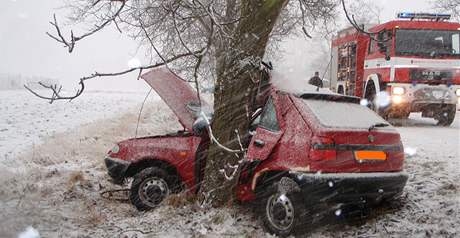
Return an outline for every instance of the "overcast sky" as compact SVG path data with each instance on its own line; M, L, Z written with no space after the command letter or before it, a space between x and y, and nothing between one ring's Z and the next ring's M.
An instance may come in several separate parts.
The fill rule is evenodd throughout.
M111 27L79 43L72 54L45 35L45 32L53 30L48 23L54 12L58 12L58 18L65 18L65 12L59 9L63 4L64 0L3 0L0 9L0 73L31 75L50 77L59 79L66 85L72 85L80 77L95 71L115 71L128 68L128 60L136 58L147 64L143 57L144 53L138 51L137 43L119 33ZM396 13L400 11L430 11L430 0L375 0L383 9L381 16L381 22L394 19ZM297 71L303 71L302 65L308 65L308 61L312 60L307 53L311 44L303 38L288 40L283 46L286 54L283 60L285 68L287 59L292 62L296 62ZM114 79L95 80L87 85L90 89L101 89L120 90L124 89L139 90L145 89L145 83L133 80L137 75L132 75Z

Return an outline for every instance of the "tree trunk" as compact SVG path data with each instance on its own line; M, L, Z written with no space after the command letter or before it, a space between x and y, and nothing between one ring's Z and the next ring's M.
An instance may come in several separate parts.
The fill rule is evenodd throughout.
M214 95L214 118L212 124L213 133L219 142L227 147L235 150L240 149L236 131L242 139L248 132L252 108L250 103L255 95L255 87L260 75L260 62L263 58L270 34L281 11L289 0L242 0L241 5L241 20L237 26L233 35L225 49L218 50L217 62L217 80ZM209 146L204 178L200 191L203 201L214 206L222 206L233 198L235 186L238 180L239 171L237 167L244 155L227 152L214 143Z

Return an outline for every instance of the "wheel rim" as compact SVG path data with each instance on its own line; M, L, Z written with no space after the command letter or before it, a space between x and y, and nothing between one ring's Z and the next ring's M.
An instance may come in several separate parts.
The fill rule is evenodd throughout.
M164 199L165 197L169 195L169 189L167 184L166 181L161 178L153 177L145 180L140 184L139 195L139 196L144 203L149 206L152 207L158 206Z
M294 222L294 207L292 201L284 194L274 194L268 199L266 207L266 214L270 223L274 227L279 230L289 230Z

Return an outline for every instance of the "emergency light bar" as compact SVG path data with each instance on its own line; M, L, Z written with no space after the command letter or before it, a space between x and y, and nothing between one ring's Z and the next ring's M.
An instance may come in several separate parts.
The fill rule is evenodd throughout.
M452 17L451 16L450 14L441 14L423 13L413 13L403 12L397 14L397 18L406 19L422 19L441 20L448 20Z

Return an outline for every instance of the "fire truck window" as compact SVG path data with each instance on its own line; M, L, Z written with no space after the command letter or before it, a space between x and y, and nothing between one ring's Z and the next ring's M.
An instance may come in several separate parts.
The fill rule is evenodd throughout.
M280 130L278 122L276 117L276 113L273 101L274 100L270 97L267 102L263 110L260 121L259 126L269 130L272 131L278 131Z
M368 53L369 55L375 53L377 50L377 41L370 39Z
M454 56L460 56L460 31L444 30L423 30L401 29L396 31L396 53L400 55L413 55L428 56L432 57L449 55Z

